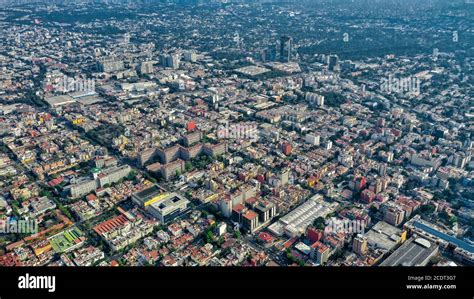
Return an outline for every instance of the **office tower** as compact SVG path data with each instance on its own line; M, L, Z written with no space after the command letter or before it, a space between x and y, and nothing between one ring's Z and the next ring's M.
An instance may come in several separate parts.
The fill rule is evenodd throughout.
M293 45L293 40L291 37L287 36L282 36L280 40L280 60L283 62L290 62L292 57Z
M167 67L169 67L173 69L178 69L179 67L180 62L179 59L179 55L177 54L172 54L167 57Z
M178 69L180 64L180 59L178 54L162 54L164 55L160 55L160 62L163 67L166 67L174 69Z
M271 45L262 51L262 61L276 61L277 59L277 51L278 53L277 45L275 44L273 45Z
M337 55L330 55L328 59L328 66L329 70L330 70L334 71L338 66L339 62L338 57Z
M264 49L261 53L261 59L264 63L265 62L269 61L269 53L268 49Z
M167 65L167 56L169 55L165 54L160 54L159 57L159 62L161 66L166 67Z
M276 61L277 59L277 51L278 53L277 45L275 44L273 45L271 45L268 49L269 57L269 61Z

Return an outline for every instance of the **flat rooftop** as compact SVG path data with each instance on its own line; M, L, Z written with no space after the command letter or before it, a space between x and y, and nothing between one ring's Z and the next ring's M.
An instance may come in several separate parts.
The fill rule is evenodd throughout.
M167 210L172 209L175 207L180 206L184 204L188 204L189 202L187 199L176 193L172 193L167 196L163 198L163 199L152 204L151 205L153 208L161 212Z
M67 95L59 95L61 96L56 96L45 98L45 100L50 106L54 107L68 104L76 102L71 96Z
M143 203L143 204L148 201L161 194L165 192L165 190L157 185L152 185L152 186L139 192L133 194L133 197L137 200Z
M438 247L437 245L425 239L415 236L407 241L389 256L380 266L425 266L429 261L429 259L437 253Z
M368 243L372 247L384 249L389 251L395 247L401 240L402 230L383 221L380 221L374 225L365 235L367 237Z
M74 99L78 102L83 105L91 105L99 102L103 102L106 100L98 95L87 95L89 96L84 96Z

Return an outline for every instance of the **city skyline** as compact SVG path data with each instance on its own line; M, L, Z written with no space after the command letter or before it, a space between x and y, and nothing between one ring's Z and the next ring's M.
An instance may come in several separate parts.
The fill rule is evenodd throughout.
M384 267L407 266L472 266L474 262L474 117L473 30L474 7L467 1L408 0L228 1L2 1L0 14L0 222L5 226L35 220L35 231L0 230L0 266L138 266L245 266Z

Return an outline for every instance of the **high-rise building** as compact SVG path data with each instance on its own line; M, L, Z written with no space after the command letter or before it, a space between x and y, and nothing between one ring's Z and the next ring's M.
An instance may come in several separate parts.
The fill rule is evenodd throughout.
M287 36L282 36L280 39L280 60L283 62L290 62L292 58L293 46L293 40L291 37Z
M360 234L359 234L354 238L353 243L353 249L354 253L358 254L359 256L363 256L367 253L368 249L368 242L366 237Z
M400 208L395 206L391 206L386 209L384 215L384 221L392 225L397 226L402 223L405 214L404 210Z
M312 104L316 104L317 106L322 107L324 106L324 96L320 95L315 93L307 92L305 98L305 100Z
M339 60L337 55L330 55L328 58L328 66L329 70L330 70L334 71L339 64Z
M173 69L178 69L180 64L179 57L180 56L176 54L172 54L167 57L167 66Z
M259 218L259 222L261 223L265 223L267 222L276 216L276 207L273 203L266 201L260 201L255 208L255 210L257 213Z
M320 142L320 137L319 135L311 134L307 134L305 137L305 142L312 145L315 145L319 146Z
M258 214L251 210L247 210L242 216L242 226L243 228L251 233L252 233L257 229L259 225L259 221Z
M227 224L225 222L221 222L216 228L216 234L219 236L221 236L225 234L227 230Z
M366 203L370 203L375 199L376 195L374 192L368 189L364 189L361 193L360 197L362 201Z
M322 239L324 235L323 230L319 230L313 227L308 227L306 232L306 236L310 241L314 243L315 242L322 240Z
M378 171L379 175L384 176L387 174L387 164L383 163L381 163L378 168Z
M180 65L180 58L178 54L162 54L164 55L160 55L160 62L163 67L166 67L174 69L178 69Z
M323 145L326 150L331 150L332 148L332 141L328 140L323 144Z
M280 181L281 179L281 184L284 185L288 184L289 180L290 171L287 167L287 169L285 169L281 172Z
M167 181L175 177L179 174L183 172L185 168L185 163L182 159L178 159L174 161L166 164L161 168L161 174L163 178Z
M325 264L328 260L330 256L330 251L329 247L319 241L316 241L311 247L311 256L315 261L321 265Z
M109 58L101 60L97 64L97 66L99 71L108 73L113 72L120 71L124 69L124 65L123 61L114 59L115 58Z
M195 51L193 50L188 51L184 52L183 57L185 61L194 62L198 61L197 60L197 55Z
M262 51L262 59L264 62L267 61L276 61L277 59L277 57L278 49L276 44L271 45Z
M269 61L268 56L269 56L268 51L268 49L265 49L261 51L261 60L264 62Z
M349 183L349 185L352 189L356 191L360 191L360 190L364 189L367 183L367 179L366 178L362 176L355 177L353 181Z
M198 142L202 139L202 133L199 131L196 132L188 134L185 136L183 138L184 145L188 147ZM194 128L188 122L188 131L193 131Z
M272 61L276 61L277 59L278 48L277 44L273 44L275 45L271 45L268 50L269 56L269 60Z
M218 203L220 210L223 216L229 218L232 214L233 201L229 198L222 198Z
M292 146L288 143L286 142L282 144L282 151L286 156L290 155L292 151Z
M151 61L145 61L140 63L140 67L139 70L141 74L148 74L153 73L154 68L153 67L153 62Z

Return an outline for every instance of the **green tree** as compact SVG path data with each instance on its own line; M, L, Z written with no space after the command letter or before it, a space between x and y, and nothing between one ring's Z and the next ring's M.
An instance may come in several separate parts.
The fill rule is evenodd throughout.
M313 224L315 227L316 228L320 230L324 230L326 225L325 224L326 221L325 220L323 217L319 217L314 220Z
M133 170L128 174L127 179L128 180L134 180L137 175L137 172L134 170Z
M235 230L233 236L235 237L233 238L239 239L241 238L241 234L240 230L236 229L238 230Z
M214 238L214 236L211 230L208 230L205 234L204 236L206 243L212 243Z
M453 215L449 217L448 221L451 226L455 224L457 221L458 223L458 220L456 216L454 215Z
M51 192L45 190L41 190L39 193L39 195L42 197L46 197L51 198L54 196L51 193Z
M420 213L424 215L428 215L432 214L435 210L435 206L431 204L428 204L420 206Z
M185 169L186 171L190 171L193 167L193 164L189 161L188 160L185 164Z
M305 262L303 260L299 259L292 254L290 250L291 249L287 249L286 254L287 259L294 263L296 263L300 266L304 266L305 264Z

